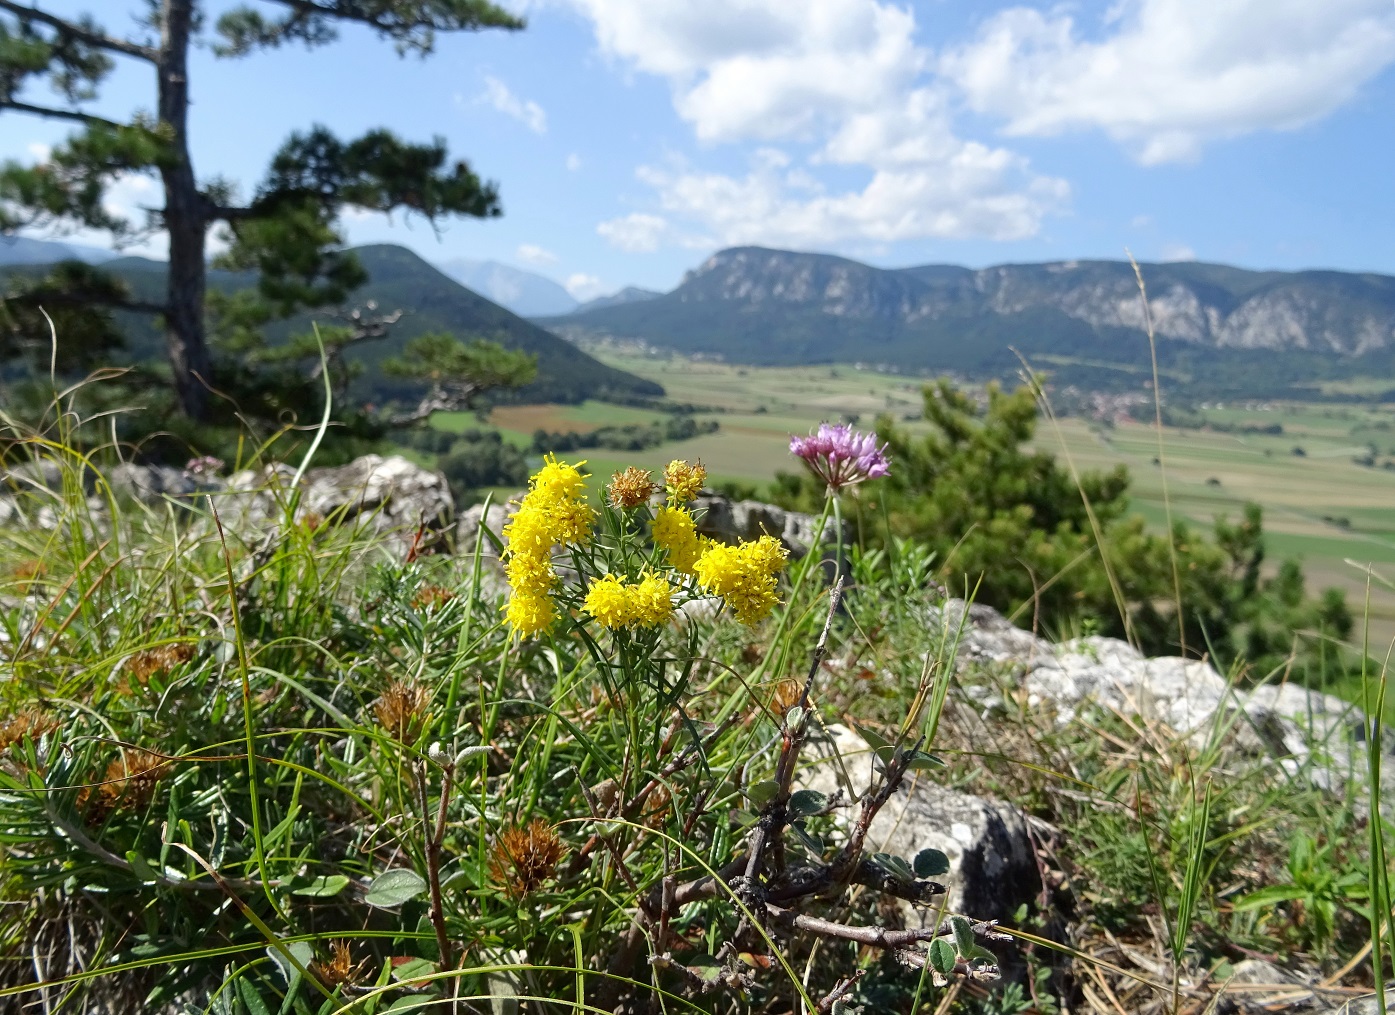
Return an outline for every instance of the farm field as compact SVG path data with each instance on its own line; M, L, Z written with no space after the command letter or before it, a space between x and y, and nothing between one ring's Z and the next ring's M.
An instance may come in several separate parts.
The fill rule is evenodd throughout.
M1164 427L1162 454L1151 422L1119 422L1109 426L1075 417L1040 423L1037 445L1070 460L1081 470L1127 465L1133 479L1133 507L1159 529L1164 525L1169 502L1173 517L1207 529L1216 515L1238 516L1248 500L1262 505L1271 559L1300 558L1314 591L1333 584L1344 589L1359 616L1366 595L1366 569L1395 582L1395 407L1365 404L1276 403L1203 408L1206 422L1235 432ZM673 457L702 458L714 481L768 482L777 470L794 468L787 452L789 434L806 432L822 420L857 417L866 425L882 412L901 420L919 414L921 378L883 374L849 365L785 368L757 368L671 357L601 353L604 362L664 384L671 401L709 408L721 427L717 433L637 452L598 451L585 454L598 481L628 464L657 469ZM489 420L508 439L527 446L535 429L584 431L605 425L649 422L663 417L655 411L587 402L577 406L509 406L496 409ZM1370 640L1382 649L1395 637L1395 592L1376 580L1371 583ZM435 426L456 431L481 425L473 415L436 417ZM1282 433L1258 432L1278 424Z

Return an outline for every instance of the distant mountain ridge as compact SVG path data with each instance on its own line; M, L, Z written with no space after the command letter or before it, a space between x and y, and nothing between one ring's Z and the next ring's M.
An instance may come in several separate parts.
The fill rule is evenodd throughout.
M997 266L978 270L945 264L886 270L837 256L743 247L719 251L686 275L676 290L643 302L597 308L544 322L574 338L609 336L754 364L779 364L860 361L920 372L946 371L1001 376L1021 369L1017 354L1081 361L1067 371L1075 380L1104 369L1135 369L1148 361L1143 310L1133 269L1127 262L1079 261ZM1142 265L1161 360L1198 374L1199 384L1220 382L1203 376L1218 367L1255 370L1256 389L1383 368L1395 353L1395 277L1370 273L1252 271L1221 265L1183 262Z
M547 316L571 313L578 308L579 303L562 285L547 277L495 261L481 261L461 258L443 262L436 266L444 274L495 303L522 317Z
M25 264L43 264L66 260L79 260L94 264L102 263L121 257L119 253L107 249L58 241L41 240L23 236L0 236L0 265Z
M383 360L399 353L407 341L427 332L449 332L466 341L480 336L538 356L538 379L517 394L528 401L577 402L588 399L662 397L662 386L603 364L572 344L459 284L406 248L382 244L355 248L370 280L350 296L349 306L375 305L385 311L401 309L404 313L385 339L352 346L345 355L363 369L350 390L354 399L379 400L411 397L411 384L385 375L379 367ZM135 299L156 302L163 298L166 264L141 257L122 257L105 263L102 267L125 280ZM126 355L133 363L163 358L165 344L150 315L121 311L115 315L126 337ZM280 341L293 332L309 332L312 319L333 325L336 319L327 314L304 314L268 328L269 341ZM231 292L254 284L252 275L215 270L209 273L209 288ZM0 269L5 274L38 272L39 264L13 264Z
M663 293L638 287L626 287L611 295L598 297L585 302L576 307L573 313L585 313L602 308L644 301L660 297Z

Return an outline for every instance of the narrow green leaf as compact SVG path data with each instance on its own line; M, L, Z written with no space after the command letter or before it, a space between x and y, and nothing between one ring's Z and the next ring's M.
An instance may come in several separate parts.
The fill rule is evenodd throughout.
M968 920L960 916L950 916L950 922L954 935L955 943L959 953L966 958L970 957L977 944L972 928Z
M318 897L332 897L339 894L352 880L346 875L327 875L315 878L305 885L292 889L292 894L299 896Z

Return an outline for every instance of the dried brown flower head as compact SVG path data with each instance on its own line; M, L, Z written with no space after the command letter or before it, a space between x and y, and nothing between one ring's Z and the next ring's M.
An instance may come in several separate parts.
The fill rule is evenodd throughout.
M362 976L363 967L367 960L361 960L358 964L352 961L351 950L347 941L341 939L330 943L330 958L326 961L315 960L311 965L311 969L327 986L334 988L343 985L354 985Z
M47 567L42 560L33 559L19 562L12 570L12 574L17 586L16 592L21 595L27 595L35 591L41 580L47 573Z
M150 803L158 782L168 771L168 760L139 748L125 748L121 757L109 764L101 780L97 785L83 788L78 797L78 807L85 811L87 820L93 824L99 823L115 810L139 810Z
M700 461L691 464L684 460L673 460L664 468L665 484L671 503L681 504L695 499L702 489L707 477L707 470Z
M325 517L317 511L305 511L296 522L306 534L313 534L323 527L326 521Z
M393 680L374 704L374 712L379 725L391 736L401 744L408 745L415 742L427 722L431 693L428 688L408 681Z
M152 676L169 672L179 665L190 660L195 652L194 645L187 643L164 645L135 653L126 661L125 669L144 687Z
M36 708L30 707L22 710L7 720L0 722L0 754L4 753L27 737L36 740L57 727L59 723Z
M526 827L512 826L502 831L490 847L489 870L495 882L501 885L511 898L517 899L536 891L552 876L565 851L565 847L553 827L539 819L533 819Z
M413 608L420 611L427 611L439 608L455 597L454 592L440 585L428 584L419 589L412 601Z
M615 508L628 509L646 503L655 491L656 487L650 471L631 466L623 471L614 473L608 487L608 495L611 503Z
M783 717L788 710L799 702L802 691L801 685L798 680L788 678L781 681L775 688L770 700L770 709L778 716Z

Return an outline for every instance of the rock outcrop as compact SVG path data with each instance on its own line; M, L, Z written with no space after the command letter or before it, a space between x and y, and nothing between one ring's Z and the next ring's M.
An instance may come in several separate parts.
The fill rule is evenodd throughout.
M1208 662L1174 657L1147 658L1123 640L1092 636L1054 644L1018 628L990 607L952 600L933 610L928 622L952 631L962 629L957 660L961 671L973 663L994 665L1010 671L1027 696L1028 706L1046 706L1066 722L1082 708L1093 706L1164 723L1182 735L1202 735L1221 725L1244 745L1270 753L1290 773L1304 772L1316 782L1334 790L1346 784L1347 774L1358 766L1353 746L1365 734L1361 711L1338 697L1288 684L1241 688L1228 683ZM979 697L991 708L991 695Z
M908 777L906 785L878 812L870 827L866 847L871 852L886 852L909 861L921 850L933 847L947 855L951 868L945 876L934 878L947 886L949 911L972 914L975 919L1008 919L1021 904L1029 902L1040 889L1039 871L1025 813L1010 804L965 793L937 784L929 774L921 772ZM818 791L830 798L841 790L844 801L854 800L874 782L874 753L867 741L854 731L838 724L827 726L827 737L814 737L804 752L804 766L797 777L801 787ZM841 808L839 820L845 833L856 818L858 807ZM910 903L902 903L909 926L919 925L922 916Z

